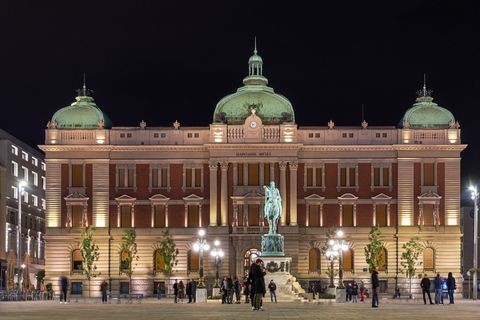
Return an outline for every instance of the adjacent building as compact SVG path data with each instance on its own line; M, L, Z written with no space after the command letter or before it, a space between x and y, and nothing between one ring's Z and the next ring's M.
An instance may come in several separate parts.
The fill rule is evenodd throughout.
M12 249L17 256L18 230L18 201L22 201L21 209L22 227L21 233L22 255L22 262L24 258L24 253L28 253L31 258L30 270L32 283L36 284L35 275L38 270L45 268L45 219L46 199L45 195L46 183L46 167L43 154L4 131L0 129L0 192L1 196L0 203L0 257L2 288L6 286L7 255ZM22 195L19 191L19 185L21 181L27 182Z
M212 123L197 127L182 127L178 121L171 127L148 127L148 118L136 127L114 126L96 104L86 88L79 90L75 102L55 113L47 125L45 143L39 147L46 153L47 172L46 259L47 278L57 286L61 271L70 274L73 294L80 294L85 281L77 267L82 263L79 249L81 227L96 226L95 238L101 250L97 266L101 276L92 282L92 293L97 294L101 279L108 279L112 293L128 289L128 279L119 270L122 255L119 245L124 228L136 228L139 258L133 274L133 291L154 294L157 283L168 281L160 271L163 267L158 250L163 231L168 227L180 252L173 279L198 278L199 258L193 247L199 229L205 229L209 243L219 239L225 255L220 264L220 275L244 276L254 258L261 254L261 235L269 231L263 216L264 196L263 186L273 180L279 188L283 202L279 231L285 238L285 253L293 258L291 271L305 288L311 280L328 284L327 269L330 263L320 252L330 226L342 229L349 248L344 253L343 266L346 280L370 280L363 252L371 227L378 224L382 229L384 261L380 269L381 291L392 293L397 284L405 293L409 283L402 273L401 261L402 245L417 235L424 250L419 260L418 273L453 273L461 285L460 176L460 153L466 146L461 143L459 125L450 111L437 105L424 85L412 107L405 106L405 115L395 127L396 120L385 117L385 126L369 126L366 120L357 127L339 126L343 119L324 119L317 113L318 126L304 127L296 122L294 109L288 98L274 92L263 73L263 61L255 50L248 63L248 75L235 93L225 96L212 111ZM206 255L205 270L207 283L213 284L215 275L215 260Z

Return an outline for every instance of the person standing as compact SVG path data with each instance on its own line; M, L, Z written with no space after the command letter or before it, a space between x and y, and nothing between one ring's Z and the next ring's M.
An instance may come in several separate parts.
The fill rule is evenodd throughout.
M454 291L456 288L456 283L455 279L452 274L452 272L449 272L448 275L447 282L447 286L450 302L450 304L454 304ZM474 288L474 293L476 290L476 288Z
M225 304L227 300L227 295L228 289L227 278L228 277L224 276L221 282L220 288L222 296L222 304Z
M361 297L361 301L364 301L365 287L364 283L362 280L360 286L359 290L360 288Z
M227 304L232 304L233 302L234 285L233 280L231 276L230 275L227 279Z
M191 283L190 279L187 279L186 290L186 296L188 299L188 303L191 303L192 302L191 293Z
M313 298L314 301L316 296L316 291L315 284L312 284L311 290Z
M427 274L424 274L424 277L421 282L421 288L422 288L424 304L426 305L425 293L427 293L430 303L431 304L433 304L431 299L430 290L430 281Z
M245 278L243 282L244 288L243 293L245 296L245 304L249 303L249 297L250 293L249 286L248 278L249 277Z
M263 262L261 259L257 259L255 264L252 265L251 270L253 277L255 289L254 304L254 311L264 311L262 307L261 308L262 302L262 298L266 291L264 277L267 274L268 270L263 270Z
M395 300L398 296L399 299L401 297L400 290L398 286L395 288L394 298Z
M183 304L184 300L183 302L185 295L185 286L183 282L184 281L180 281L178 285L178 297L177 302L180 302L180 299Z
M352 285L351 290L352 302L355 303L359 302L358 301L357 299L358 293L358 285L355 280Z
M351 283L348 283L347 287L346 288L346 300L347 302L352 300L352 287Z
M162 284L160 283L158 283L157 288L157 300L160 300L161 299L162 291Z
M273 303L273 297L275 297L275 303L277 303L276 290L276 284L275 284L273 279L269 282L268 288L270 291L271 302Z
M435 289L435 304L441 304L442 287L443 283L442 278L441 280L440 274L437 274L437 275L434 281Z
M174 302L177 303L178 289L178 285L177 280L176 278L173 285L174 295Z
M103 280L100 287L102 294L102 303L107 303L107 293L108 285L106 281L107 280Z
M378 268L379 267L375 266L372 272L371 280L372 282L372 307L378 307L379 302L378 299L379 284L378 275Z
M193 303L196 303L196 291L197 285L195 280L193 279L191 279L191 293L193 301Z
M236 277L235 279L234 286L236 297L236 304L240 304L241 302L241 283L239 277Z
M61 275L61 291L62 289L60 296L60 304L62 304L62 296L63 294L64 303L67 304L67 295L68 281L66 277L64 272L62 272Z

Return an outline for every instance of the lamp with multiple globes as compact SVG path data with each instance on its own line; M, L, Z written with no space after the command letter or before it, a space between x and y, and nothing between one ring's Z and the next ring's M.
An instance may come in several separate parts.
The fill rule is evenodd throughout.
M471 197L474 202L474 224L473 247L473 266L474 270L477 270L478 261L478 248L477 250L478 242L478 208L479 194L478 190L476 186L470 186L469 189L471 192ZM477 288L477 272L473 272L473 288ZM477 294L473 294L473 300L477 300ZM474 289L474 292L476 292L476 289Z
M214 246L211 252L211 255L215 257L216 273L215 283L214 288L218 288L220 287L219 282L219 263L222 256L223 258L224 254L224 253L220 246L220 242L218 240L214 242Z
M343 264L342 266L343 251L348 250L348 246L345 240L341 239L331 239L328 244L329 245L328 249L325 253L326 257L330 259L330 288L335 288L334 281L334 259L339 256L339 281L338 288L344 288L343 281ZM343 232L338 230L337 235L339 237L343 237Z
M209 246L206 239L204 239L205 232L204 230L200 230L198 234L199 236L194 245L194 250L199 252L200 263L199 268L199 283L198 288L205 288L204 281L204 275L203 256L203 250L207 251L209 250Z

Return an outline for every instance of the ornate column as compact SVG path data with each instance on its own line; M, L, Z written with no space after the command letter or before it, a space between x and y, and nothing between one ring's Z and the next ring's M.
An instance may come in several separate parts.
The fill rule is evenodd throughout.
M242 164L243 166L243 184L244 186L248 186L248 163L244 163Z
M238 206L236 202L234 202L233 205L233 226L237 227L238 225L239 218L238 211Z
M298 163L294 162L289 164L290 170L290 226L296 226L298 225L297 220L297 175Z
M265 185L265 181L264 180L265 176L265 172L264 163L259 163L259 185L261 186ZM267 184L269 183L268 181Z
M155 227L155 206L152 202L151 204L151 226L152 228Z
M168 218L168 203L166 203L165 206L165 227L169 228L167 227L169 227L168 222L169 221Z
M217 179L218 167L218 163L214 162L210 162L209 164L210 174L210 226L217 226Z
M220 201L221 206L220 211L221 209L221 226L227 226L228 218L228 186L227 181L228 163L225 162L221 164L221 203Z
M73 226L72 211L72 206L68 204L67 205L67 223L66 227L71 227ZM21 197L19 197L19 201L21 201Z
M286 171L287 163L285 162L281 162L279 163L280 173L280 193L282 200L282 216L280 220L280 226L286 226L286 218L287 214L286 205Z

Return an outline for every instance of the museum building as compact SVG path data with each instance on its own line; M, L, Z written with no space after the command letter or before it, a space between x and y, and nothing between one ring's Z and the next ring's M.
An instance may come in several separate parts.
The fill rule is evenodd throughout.
M139 260L133 265L132 292L153 295L159 282L167 281L162 272L163 265L158 251L163 232L168 228L180 252L172 279L198 278L199 256L193 249L199 229L205 229L208 243L218 240L225 254L220 263L220 275L243 276L254 258L261 255L261 238L269 229L263 216L264 186L273 180L280 191L283 214L279 223L279 233L284 236L285 254L292 257L291 272L305 289L310 281L320 281L326 286L329 282L326 273L330 260L321 254L328 228L335 227L343 232L349 248L343 254L344 279L370 282L364 251L371 227L377 224L381 227L384 258L380 271L381 292L392 293L397 283L403 292L408 291L408 281L402 272L401 261L402 245L417 235L424 250L419 259L417 273L440 274L445 277L451 271L461 287L460 176L460 153L466 146L461 143L459 125L452 113L434 103L429 90L424 87L413 105L408 108L398 125L370 126L365 120L357 127L340 127L328 118L316 127L301 127L296 123L294 110L288 99L274 92L263 75L263 61L255 50L248 63L248 74L241 88L219 101L213 113L212 123L204 127L182 127L177 120L171 127L149 127L143 119L137 127L116 127L95 103L85 86L79 92L74 103L57 111L47 124L45 144L39 146L46 154L46 282L52 282L56 291L59 287L59 276L63 271L70 276L72 294L85 294L87 282L78 267L82 262L79 249L82 227L96 226L95 237L101 251L96 270L101 273L92 283L92 296L99 295L100 280L107 279L112 293L128 291L128 278L118 270L122 257L119 243L125 228L136 228ZM207 253L204 261L206 281L211 286L215 277L215 260Z

